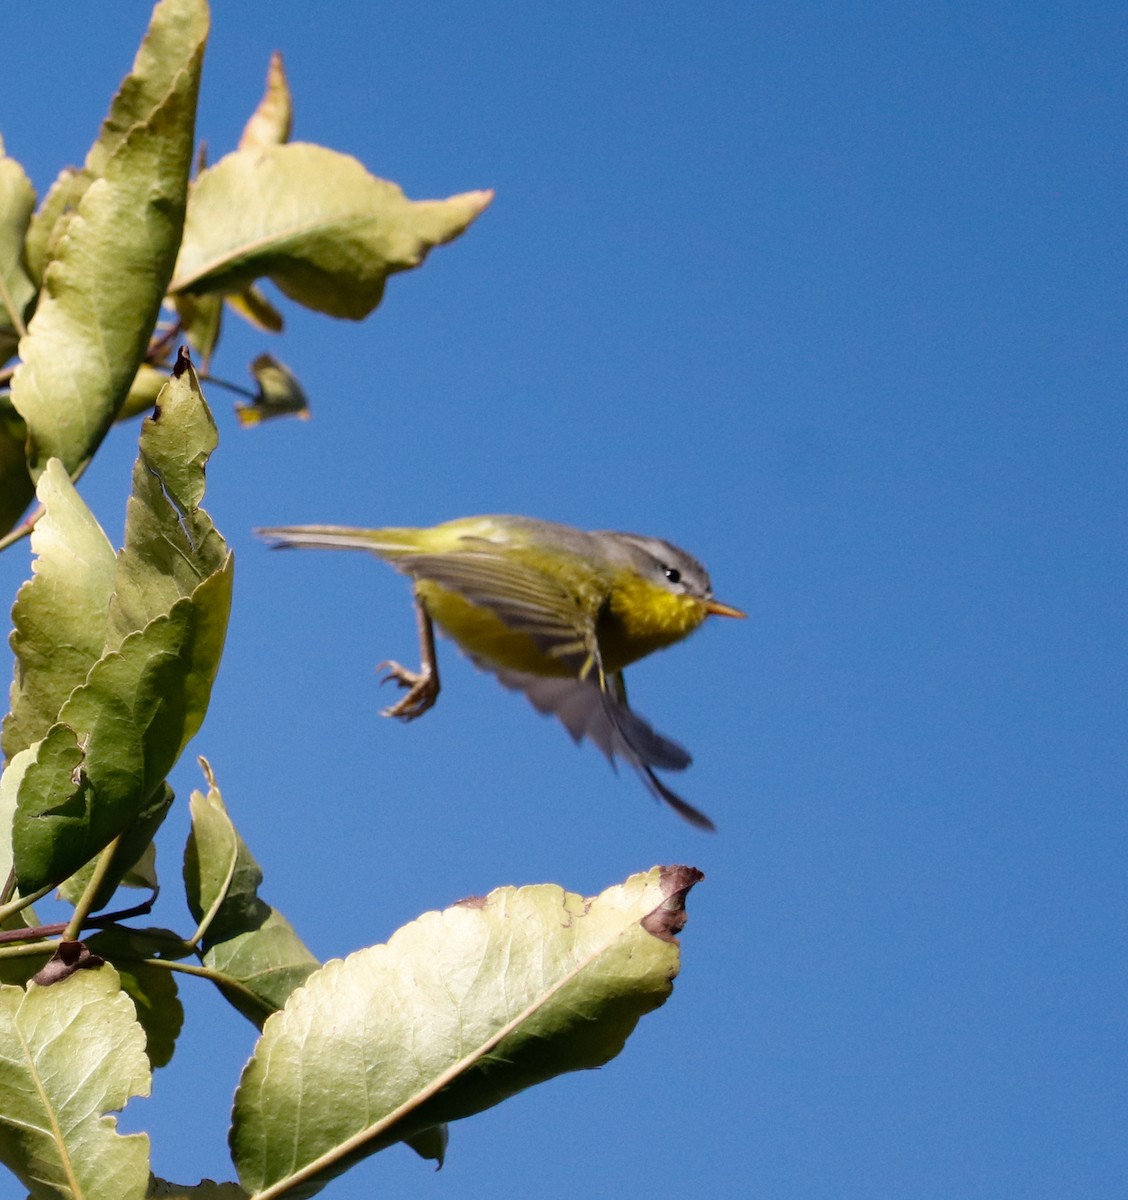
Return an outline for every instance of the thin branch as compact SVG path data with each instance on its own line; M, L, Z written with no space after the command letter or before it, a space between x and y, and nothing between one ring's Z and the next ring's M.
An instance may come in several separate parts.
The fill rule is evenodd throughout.
M0 944L34 941L64 933L69 922L58 922L44 925L8 930L0 930ZM155 894L146 901L130 908L89 918L85 921L83 929L102 929L135 916L147 915L151 910L155 901Z

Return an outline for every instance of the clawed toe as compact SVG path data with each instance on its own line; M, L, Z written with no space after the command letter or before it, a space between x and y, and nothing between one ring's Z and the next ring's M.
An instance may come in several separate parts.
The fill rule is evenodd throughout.
M377 668L386 672L380 680L381 685L393 680L398 686L408 689L406 694L396 703L382 710L381 715L407 721L418 718L435 704L439 691L438 679L433 671L426 669L414 671L391 659L379 664Z

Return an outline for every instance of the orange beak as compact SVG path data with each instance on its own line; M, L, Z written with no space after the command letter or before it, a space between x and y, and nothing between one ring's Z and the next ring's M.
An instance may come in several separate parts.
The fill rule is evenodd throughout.
M722 616L737 618L746 618L748 614L736 608L711 599L705 601L705 609L708 614Z

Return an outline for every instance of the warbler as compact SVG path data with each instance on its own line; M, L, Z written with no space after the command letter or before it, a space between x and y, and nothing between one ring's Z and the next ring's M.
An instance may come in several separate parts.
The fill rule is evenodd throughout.
M656 771L681 771L692 759L682 746L657 732L629 706L622 671L631 663L687 637L710 615L744 617L746 613L714 599L707 571L693 556L663 540L621 532L587 532L566 525L520 516L480 516L456 519L432 527L366 529L324 525L274 527L255 530L277 548L293 547L362 550L375 554L412 579L420 642L421 667L413 671L390 659L379 667L407 693L382 714L410 722L433 706L441 689L432 627L436 623L479 667L494 674L505 687L523 692L537 710L557 717L577 743L588 737L614 765L617 758L629 763L653 794L697 827L713 830L713 822L659 780Z

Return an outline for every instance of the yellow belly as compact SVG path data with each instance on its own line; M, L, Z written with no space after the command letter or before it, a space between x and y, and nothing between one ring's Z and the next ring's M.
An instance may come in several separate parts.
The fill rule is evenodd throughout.
M490 665L505 667L537 675L568 677L575 674L573 670L543 652L532 638L509 627L488 609L474 604L455 593L431 581L418 580L416 590L434 621L444 632L470 655Z

